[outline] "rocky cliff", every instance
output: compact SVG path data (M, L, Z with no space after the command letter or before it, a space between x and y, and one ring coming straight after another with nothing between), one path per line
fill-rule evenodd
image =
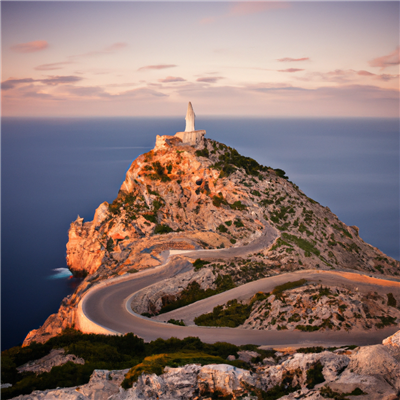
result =
M221 262L220 274L230 274L238 284L262 277L300 269L349 269L384 275L399 275L399 263L360 239L358 227L345 225L326 207L309 198L294 184L289 181L282 170L260 165L253 159L242 156L234 149L205 137L201 130L193 146L183 142L179 136L157 136L155 149L136 158L130 167L116 199L110 204L104 202L97 208L93 221L86 222L80 217L70 225L67 249L67 263L73 274L86 277L75 293L64 300L58 314L51 315L42 327L29 333L23 345L34 341L43 342L68 327L74 327L76 322L76 307L85 292L102 280L162 264L165 259L165 250L178 249L208 249L237 247L248 243L259 236L267 226L276 238L272 245L246 259L240 258Z

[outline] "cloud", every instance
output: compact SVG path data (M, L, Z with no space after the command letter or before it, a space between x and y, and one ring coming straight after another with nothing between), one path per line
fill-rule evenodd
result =
M147 70L158 70L170 68L177 67L177 65L171 64L160 64L156 65L150 65L139 68L138 71Z
M123 42L118 42L109 46L104 49L104 52L110 53L115 52L122 49L127 47L128 45L127 43Z
M219 80L224 79L224 77L201 77L196 80L197 82L210 83L215 83Z
M71 56L68 58L87 57L92 57L104 55L113 54L118 51L124 48L128 47L128 44L124 42L118 42L99 50L91 51L89 52L77 55Z
M158 81L164 83L181 82L186 81L186 80L180 77L167 76L167 77L163 79L159 79Z
M371 67L380 67L381 69L382 70L388 67L400 64L400 47L397 47L393 52L389 54L384 56L378 57L368 62Z
M308 57L298 58L284 57L286 58L277 59L277 61L282 62L294 62L307 61L311 59Z
M149 97L147 96L156 97L168 97L168 95L151 89L145 88L139 88L137 89L133 89L119 94L120 97Z
M292 73L302 71L304 71L304 69L292 68L288 68L290 69L278 70L278 72L287 72Z
M98 86L86 86L88 87L80 86L67 86L69 87L64 87L63 90L68 92L70 94L81 97L104 97L108 98L113 96L112 95L108 93L102 88Z
M77 82L83 79L83 78L75 76L50 76L50 77L42 79L25 78L21 79L9 79L1 83L2 90L8 90L13 88L18 85L25 83L31 83L38 82L47 85L55 86L61 84L67 84Z
M45 49L49 46L47 41L41 40L37 40L39 41L33 41L25 43L17 44L10 47L10 49L16 52L21 53L28 53L40 51Z
M357 75L366 76L374 76L377 75L370 72L363 70L361 70L357 72Z
M229 14L231 16L247 15L260 13L266 11L278 9L288 8L290 4L283 2L239 2L232 5L230 9Z
M52 63L47 64L43 64L38 66L33 69L41 71L46 71L62 69L64 65L73 64L73 62L71 61L66 61L62 62Z

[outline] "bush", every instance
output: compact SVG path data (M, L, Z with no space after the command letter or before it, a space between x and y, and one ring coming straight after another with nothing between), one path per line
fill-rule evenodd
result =
M170 320L166 321L171 324L177 325L180 326L185 326L185 322L184 324L183 320L168 319Z
M160 225L156 225L154 232L156 234L164 234L172 232L174 232L174 230L170 227L168 225L162 224L158 224Z
M218 306L214 308L212 313L203 314L195 318L194 321L196 325L205 326L217 326L230 327L234 328L244 323L245 320L250 316L251 310L251 305L246 305L239 303L236 299L228 302L225 308L222 306Z
M234 210L238 210L242 211L246 209L247 207L243 204L242 204L240 200L238 201L236 201L232 204L230 204L230 208Z
M217 228L218 231L222 233L225 233L229 230L222 224L220 224Z
M323 366L320 361L319 361L307 371L307 379L306 381L308 390L309 389L313 389L316 385L325 381L325 379L322 373L323 367Z
M397 302L392 293L388 293L387 296L388 298L387 305L392 307L396 307L397 303Z
M245 227L244 226L243 222L239 219L238 219L234 221L234 224L237 228L241 227Z
M194 269L197 270L198 270L211 263L209 262L204 260L198 259L197 258L193 264Z
M288 234L284 232L283 234L282 232L282 237L286 240L295 244L306 252L314 253L317 257L318 256L320 255L320 251L316 248L315 249L314 244L304 239L297 237L298 236Z

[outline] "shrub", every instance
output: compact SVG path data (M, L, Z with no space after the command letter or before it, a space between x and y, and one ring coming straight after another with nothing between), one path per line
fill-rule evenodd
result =
M169 226L165 224L160 224L155 226L154 234L164 234L172 232L174 232L174 230Z
M143 214L143 218L144 218L148 221L156 224L157 222L156 215L154 214Z
M244 227L244 225L240 219L238 219L234 221L234 225L238 228L240 227Z
M107 242L106 246L106 250L109 252L112 252L114 248L114 242L112 238L110 237Z
M392 307L396 307L397 303L397 302L392 293L388 293L387 296L388 298L387 305Z
M247 207L243 204L242 204L240 200L238 201L236 201L232 204L230 204L230 208L234 210L238 210L242 211L246 209Z
M217 227L217 230L222 233L224 233L228 231L228 230L225 225L221 224Z
M211 263L209 262L204 260L198 259L197 258L193 264L194 269L197 270L198 270Z
M209 158L209 152L207 148L205 148L201 150L197 150L195 153L196 156L199 157L204 157Z
M168 319L170 320L166 321L171 324L177 325L180 326L185 326L185 322L184 324L183 320Z
M286 177L286 172L284 170L277 168L279 169L274 169L275 172L277 176L278 176L287 180L289 179L287 175Z
M325 379L322 373L323 367L323 366L319 360L318 362L308 370L307 371L307 379L306 381L308 390L309 389L313 389L316 385L325 381Z
M214 307L213 312L201 315L195 318L194 321L196 325L205 326L219 326L230 327L234 328L244 323L244 322L250 315L251 309L251 305L246 305L239 303L236 299L228 302L225 308L221 306Z
M294 235L291 235L286 233L282 233L282 237L288 241L294 243L306 252L309 252L314 254L318 257L320 255L320 251L316 248L315 249L314 244L304 239L298 237Z

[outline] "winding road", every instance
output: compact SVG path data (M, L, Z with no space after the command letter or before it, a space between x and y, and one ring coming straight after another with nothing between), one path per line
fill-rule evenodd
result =
M147 341L163 338L195 336L208 343L224 341L238 345L251 344L274 346L349 345L352 344L363 345L380 343L384 339L398 330L398 326L385 328L380 330L339 332L332 331L316 332L248 330L237 328L214 328L191 325L195 316L211 311L217 304L223 304L232 299L247 299L260 290L266 292L283 283L304 278L311 282L339 285L354 288L355 284L360 292L375 290L382 294L390 292L400 294L400 282L375 278L361 274L341 271L304 270L257 280L174 311L150 319L134 313L130 306L132 296L138 291L158 282L190 270L193 264L181 259L169 257L164 265L134 274L127 279L119 280L91 289L81 301L82 310L85 318L112 334L132 332ZM247 246L228 249L212 250L200 250L181 252L194 258L229 258L257 252L269 246L277 236L274 228L266 227L261 236ZM178 326L161 322L171 318L182 319L190 326Z

